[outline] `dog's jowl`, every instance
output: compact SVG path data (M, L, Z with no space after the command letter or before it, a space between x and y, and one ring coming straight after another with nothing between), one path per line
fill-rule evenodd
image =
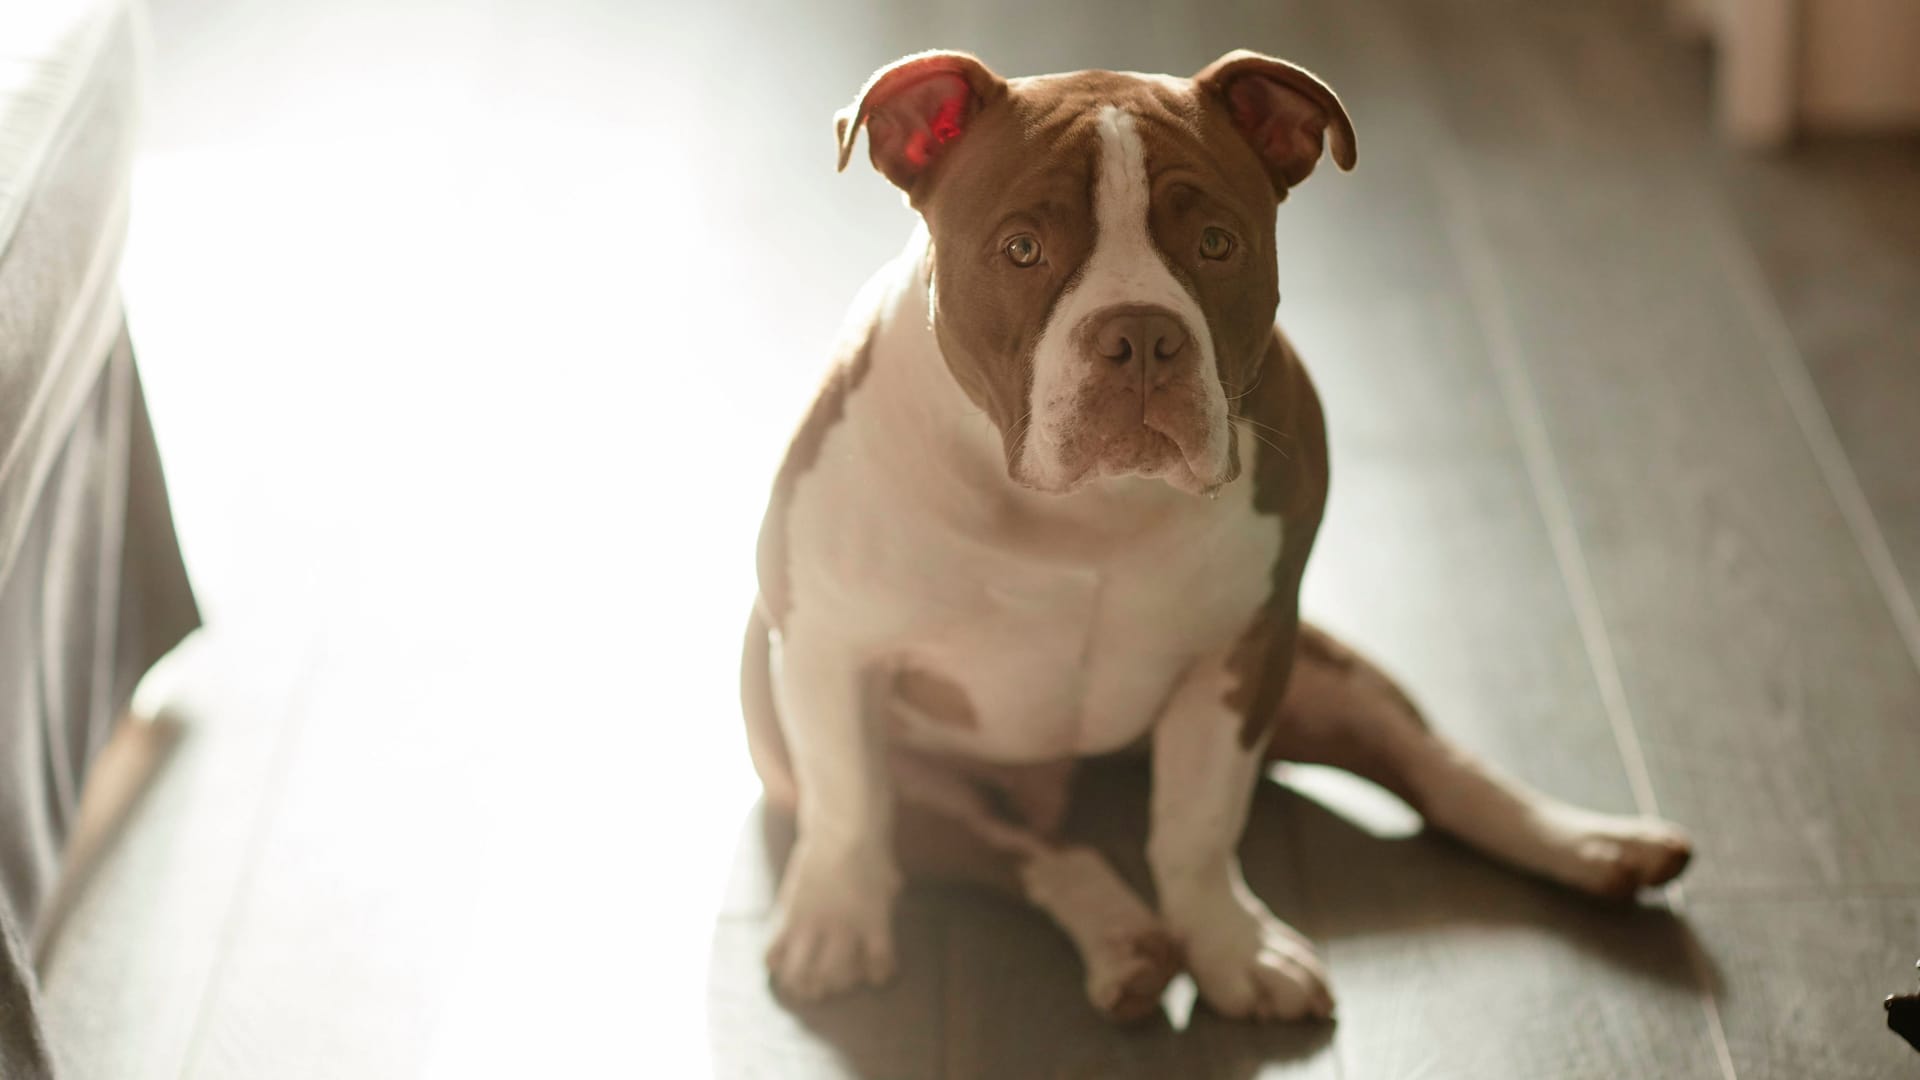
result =
M1281 60L1235 51L1189 79L1095 71L1005 80L968 55L939 52L910 56L877 72L835 121L843 168L865 130L872 164L905 192L924 225L856 298L835 366L793 441L772 492L759 543L760 594L747 633L742 682L751 748L771 803L797 815L798 840L782 881L768 967L782 992L806 1000L886 980L893 971L891 908L904 876L975 882L1022 896L1048 914L1080 949L1092 1005L1122 1020L1152 1012L1171 976L1188 969L1210 1007L1228 1016L1276 1020L1331 1015L1329 976L1310 944L1249 891L1235 854L1255 782L1273 759L1329 763L1389 787L1436 826L1501 859L1587 892L1623 897L1679 874L1690 848L1672 825L1576 810L1507 780L1429 730L1406 695L1370 663L1298 618L1298 588L1328 494L1328 463L1322 410L1301 360L1277 329L1276 211L1326 156L1342 170L1356 165L1356 131L1339 97L1311 73ZM1158 908L1123 883L1098 854L1057 837L1075 760L1138 745L1154 770L1147 853Z

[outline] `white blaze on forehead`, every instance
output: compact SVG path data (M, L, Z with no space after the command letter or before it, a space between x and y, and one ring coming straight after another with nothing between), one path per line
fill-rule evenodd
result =
M1218 419L1210 428L1205 456L1210 461L1226 461L1228 435L1224 392L1219 384L1214 349L1206 319L1196 300L1170 271L1153 242L1149 226L1151 191L1144 148L1133 114L1112 105L1102 107L1096 121L1101 156L1093 193L1095 244L1077 280L1060 297L1035 349L1030 405L1034 436L1022 452L1026 476L1048 488L1070 481L1057 449L1077 422L1073 409L1078 387L1087 378L1088 366L1074 354L1074 331L1090 314L1115 305L1156 305L1174 312L1185 324L1198 351L1198 367L1210 413Z
M1148 179L1144 151L1133 115L1115 106L1105 106L1099 114L1097 131L1100 137L1102 163L1097 182L1095 201L1103 230L1116 220L1139 224L1138 231L1144 235L1149 205Z

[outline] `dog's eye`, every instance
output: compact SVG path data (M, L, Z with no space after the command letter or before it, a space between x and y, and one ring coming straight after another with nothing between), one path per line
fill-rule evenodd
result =
M1040 261L1041 247L1039 241L1030 234L1020 234L1010 239L1004 249L1008 259L1018 267L1030 267Z
M1200 251L1203 257L1212 260L1224 260L1233 250L1235 241L1233 237L1223 229L1209 226L1203 231L1200 242Z

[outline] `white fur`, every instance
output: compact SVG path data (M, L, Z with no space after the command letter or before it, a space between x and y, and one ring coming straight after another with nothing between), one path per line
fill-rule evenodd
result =
M1184 321L1199 355L1194 374L1200 380L1208 413L1206 443L1199 454L1189 454L1188 466L1203 484L1225 471L1230 434L1224 390L1218 379L1214 346L1205 316L1195 299L1169 270L1152 240L1149 227L1150 187L1144 151L1132 114L1109 105L1097 115L1101 162L1093 197L1096 226L1095 245L1077 281L1059 299L1035 349L1033 378L1029 401L1033 423L1019 466L1021 475L1045 490L1062 490L1081 480L1062 459L1059 447L1072 433L1079 385L1088 377L1090 367L1075 354L1074 331L1089 315L1115 304L1153 304L1169 309Z
M1243 718L1225 702L1239 677L1226 666L1224 653L1197 665L1171 700L1153 735L1154 780L1147 855L1167 928L1184 944L1188 967L1206 1000L1224 1015L1274 1020L1331 1015L1333 1004L1323 966L1304 937L1273 914L1246 884L1236 851L1264 759L1264 739L1245 747L1239 737Z

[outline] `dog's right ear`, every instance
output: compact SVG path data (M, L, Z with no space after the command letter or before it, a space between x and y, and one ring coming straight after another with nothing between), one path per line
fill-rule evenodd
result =
M1355 134L1351 120L1337 95L1314 74L1292 63L1242 49L1224 55L1192 78L1197 88L1224 104L1235 126L1264 163L1278 198L1284 198L1288 190L1308 177L1326 148L1341 171L1352 171L1356 162Z
M914 185L942 158L952 142L963 136L981 109L1005 96L1007 83L970 54L947 51L929 51L905 57L875 72L850 105L835 114L839 170L847 168L859 130L864 126L868 131L871 162L891 181L912 196Z

